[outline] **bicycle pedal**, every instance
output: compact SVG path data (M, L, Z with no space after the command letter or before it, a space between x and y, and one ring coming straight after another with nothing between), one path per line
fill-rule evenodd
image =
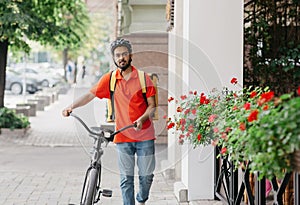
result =
M107 189L103 189L102 192L102 196L107 197L112 197L112 190Z

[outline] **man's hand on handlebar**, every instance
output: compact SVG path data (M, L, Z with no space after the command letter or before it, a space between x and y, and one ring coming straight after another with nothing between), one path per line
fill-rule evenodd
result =
M70 107L65 108L62 112L62 114L65 118L66 117L70 116L71 111L72 113L72 108Z
M143 123L141 119L139 119L135 121L134 124L134 129L137 131L142 129L142 127Z

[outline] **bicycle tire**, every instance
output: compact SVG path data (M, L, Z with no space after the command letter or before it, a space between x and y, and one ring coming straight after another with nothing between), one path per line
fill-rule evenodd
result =
M93 205L95 201L96 193L97 190L96 189L98 178L99 180L98 175L99 173L97 169L93 168L88 171L85 182L83 187L82 194L81 204L84 205Z

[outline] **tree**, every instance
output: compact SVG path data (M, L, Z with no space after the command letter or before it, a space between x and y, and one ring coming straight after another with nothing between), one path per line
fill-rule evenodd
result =
M80 46L85 34L85 29L89 21L87 10L83 0L31 0L4 0L0 2L0 107L4 106L5 77L7 60L7 52L9 48L21 50L29 52L30 48L26 41L27 39L40 42L43 45L51 45L58 49L62 50L65 48L74 49Z

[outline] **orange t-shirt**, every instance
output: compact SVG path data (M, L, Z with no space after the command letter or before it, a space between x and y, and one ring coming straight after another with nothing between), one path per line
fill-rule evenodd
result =
M143 115L147 108L147 104L143 96L137 70L133 65L132 70L130 78L126 82L126 80L122 78L119 68L116 73L116 87L114 93L114 102L116 130L131 124L136 120L142 115ZM144 122L141 130L135 131L132 127L116 135L114 139L114 143L131 142L135 142L155 139L155 135L153 123L149 119ZM109 86L110 82L110 73L106 73L98 82L90 91L98 98L110 98L110 90ZM148 98L156 94L156 90L149 76L146 74L146 84L147 88L146 97Z

